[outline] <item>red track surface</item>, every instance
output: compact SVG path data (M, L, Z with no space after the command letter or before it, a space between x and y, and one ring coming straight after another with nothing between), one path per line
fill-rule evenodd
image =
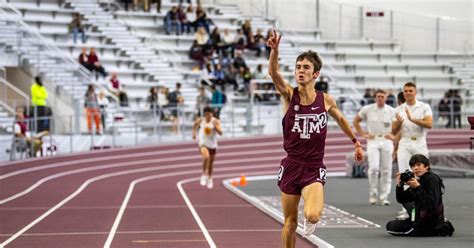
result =
M65 156L0 164L0 242L7 247L104 247L108 239L112 247L209 247L209 243L177 187L177 182L200 177L201 160L195 143L185 143L180 145L152 146L91 152ZM182 184L185 193L213 242L219 247L279 247L281 225L252 206L226 190L221 184L222 179L241 175L264 174L275 174L283 154L281 136L257 138L221 141L215 165L215 187L211 190L201 187L195 179ZM345 154L352 150L352 144L339 132L330 132L326 148L326 164L329 171L345 171ZM429 148L469 148L468 131L443 131L432 131L429 135ZM299 236L298 247L314 247ZM133 190L129 190L133 181L142 178L143 182L135 182ZM119 214L122 205L123 215ZM115 222L117 230L112 229Z

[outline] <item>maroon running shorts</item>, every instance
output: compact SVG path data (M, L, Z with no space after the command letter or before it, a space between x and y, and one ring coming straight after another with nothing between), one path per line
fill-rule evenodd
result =
M206 146L200 146L206 148L209 152L210 155L215 155L216 153L216 149L213 149Z
M278 176L278 185L283 193L294 195L301 195L301 192L304 187L316 182L321 182L324 187L326 180L326 169L325 165L321 162L313 163L303 163L300 161L296 161L287 157L282 160L281 165L279 169Z

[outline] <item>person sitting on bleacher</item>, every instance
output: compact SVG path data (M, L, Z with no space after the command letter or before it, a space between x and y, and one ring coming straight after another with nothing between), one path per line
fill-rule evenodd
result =
M121 106L125 107L128 106L128 96L126 92L124 90L117 77L117 73L113 72L110 79L111 86L111 90L115 96L119 97L120 105Z
M77 40L77 36L80 32L81 36L82 43L86 43L85 31L83 30L85 29L83 25L82 24L81 17L79 13L74 13L73 15L73 19L69 25L69 31L73 33L73 41L75 44Z
M213 83L213 84L221 86L224 92L225 90L225 72L220 64L216 64L215 66L215 70L213 72L213 79L211 80Z
M234 44L234 48L232 53L232 57L234 57L235 53L236 53L235 50L240 51L238 50L242 51L244 50L247 44L247 38L241 28L237 30L237 34L235 37Z
M202 47L202 51L205 56L206 56L213 53L209 51L213 48L209 46L209 37L204 28L200 26L195 34L195 40L196 40L198 45Z
M266 42L265 38L262 33L261 29L257 29L256 33L253 37L253 44L251 44L252 50L255 50L256 52L255 56L258 57L260 57L262 52L265 51L266 46Z
M47 131L43 131L39 133L34 136L30 136L27 123L25 123L23 113L17 111L16 116L16 121L14 127L15 141L19 148L22 149L33 148L32 156L34 157L38 156L38 151L42 152L41 151L42 143L42 138L50 133Z
M200 4L199 3L196 9L196 19L193 23L193 25L197 30L199 27L203 27L208 34L210 34L210 31L209 24L212 23L212 20L208 19L206 14L204 10Z
M206 65L206 58L203 53L203 47L198 44L197 40L194 40L190 49L189 54L189 58L198 62L199 64L199 70L202 70L204 66L205 63Z
M247 67L245 60L242 56L242 52L241 50L237 50L235 53L235 56L233 64L234 68L238 71L240 71L240 68L243 67Z
M223 50L223 56L227 57L230 51L232 57L233 57L233 53L235 46L235 37L234 35L230 33L228 29L224 29L222 36L223 46L222 52Z
M78 61L79 63L90 71L94 70L93 69L93 66L89 63L88 58L87 52L87 48L83 47L81 51L81 53L78 58Z
M177 15L178 20L181 24L181 33L185 33L185 30L188 35L191 31L192 24L190 20L188 18L188 11L184 11L181 5L178 6ZM190 5L189 4L188 9L191 8L191 12L192 10L192 6Z
M252 79L269 79L269 77L268 73L265 72L264 74L263 70L263 66L262 64L258 64L255 71L254 71L252 75Z
M95 49L91 47L90 50L88 57L88 62L93 71L95 71L97 72L101 74L104 79L108 74L102 66L95 52ZM98 77L98 75L96 72L96 81Z
M176 35L180 35L181 31L181 23L178 18L178 8L175 6L173 6L167 13L164 19L165 29L166 34L169 35L174 27L176 34Z

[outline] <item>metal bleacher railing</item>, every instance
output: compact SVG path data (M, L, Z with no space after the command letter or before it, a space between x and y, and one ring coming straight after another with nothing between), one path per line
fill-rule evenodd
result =
M5 1L0 1L0 43L7 48L3 52L17 55L17 64L25 69L33 76L41 76L46 87L50 93L54 93L54 100L56 105L61 102L67 103L65 105L72 107L76 117L73 120L77 126L81 119L80 108L83 96L88 84L95 84L98 88L103 90L103 86L98 84L92 80L91 72L81 65L72 57L56 46L56 44L44 38L38 31L27 24L22 19L22 13L12 5ZM118 99L113 95L108 96L118 108Z

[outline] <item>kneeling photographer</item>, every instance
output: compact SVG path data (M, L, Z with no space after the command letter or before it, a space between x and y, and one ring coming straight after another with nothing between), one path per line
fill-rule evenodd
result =
M386 227L389 234L403 236L452 236L454 229L451 223L444 218L444 208L442 198L444 191L444 186L440 177L432 172L431 172L428 158L420 154L418 154L411 157L409 164L413 172L408 170L403 173L398 173L396 177L397 184L396 191L396 198L398 202L402 204L409 214L410 218L403 220L393 220L388 222ZM408 187L405 191L406 185Z

